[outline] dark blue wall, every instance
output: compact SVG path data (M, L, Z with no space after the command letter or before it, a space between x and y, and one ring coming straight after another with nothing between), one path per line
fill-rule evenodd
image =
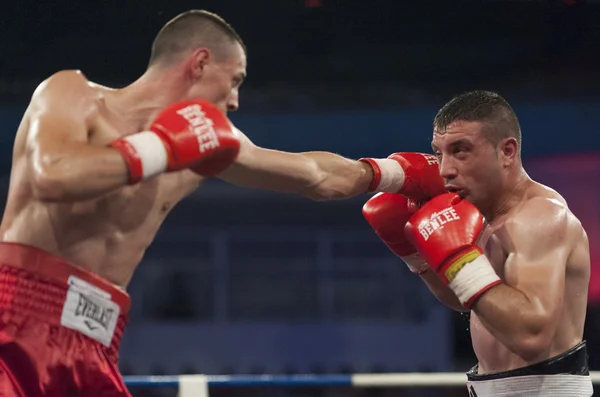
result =
M230 117L256 144L271 148L292 151L326 150L357 158L363 156L384 156L397 151L430 151L431 124L437 109L432 107L365 111L361 110L318 114L257 114L240 112ZM574 153L600 149L600 102L557 102L540 104L514 104L522 126L524 157L544 155ZM0 107L0 120L2 127L0 154L3 164L7 164L11 154L14 135L24 108Z

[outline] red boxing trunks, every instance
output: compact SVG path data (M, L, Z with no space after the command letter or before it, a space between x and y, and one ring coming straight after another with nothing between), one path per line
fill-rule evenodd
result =
M98 276L39 249L12 243L0 243L0 397L67 397L71 396L104 397L125 397L129 396L117 366L119 344L127 321L130 302L129 296L125 292Z

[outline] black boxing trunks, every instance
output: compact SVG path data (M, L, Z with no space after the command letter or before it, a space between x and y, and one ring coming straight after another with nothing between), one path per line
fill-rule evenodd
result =
M584 341L574 347L557 356L529 366L513 370L490 374L478 375L478 366L473 367L467 374L467 386L470 397L578 397L588 397L593 395L593 388L589 369L586 342Z

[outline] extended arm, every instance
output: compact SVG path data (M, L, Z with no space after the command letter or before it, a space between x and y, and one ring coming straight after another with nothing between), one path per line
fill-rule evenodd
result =
M218 177L239 186L253 187L300 194L316 200L328 200L349 198L365 192L381 192L400 193L415 199L426 200L445 191L443 181L440 176L437 160L433 156L414 152L403 152L395 153L384 159L363 158L357 161L348 159L333 153L320 151L300 153L291 153L261 148L255 145L240 132L242 139L241 149L237 161Z
M373 178L373 168L367 163L348 159L332 153L324 152L291 153L261 148L253 144L247 137L243 136L239 157L233 165L219 175L219 178L236 185L246 187L266 189L283 192L300 194L315 200L329 200L347 198L367 192Z

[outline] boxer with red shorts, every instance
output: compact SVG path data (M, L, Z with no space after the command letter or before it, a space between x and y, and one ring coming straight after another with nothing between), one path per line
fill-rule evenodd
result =
M61 71L46 79L36 90L16 134L8 198L0 230L0 393L3 397L78 396L129 396L117 368L118 345L128 317L129 299L125 290L136 268L171 208L201 185L206 178L214 176L236 185L294 193L316 200L344 199L368 192L399 192L422 201L444 191L443 181L426 177L439 174L438 163L434 156L415 153L395 153L388 158L351 160L329 152L290 153L257 147L229 121L225 114L239 107L239 89L246 75L246 48L234 29L216 14L193 9L174 18L163 27L154 40L148 68L140 78L122 89L111 89L91 82L79 71Z

